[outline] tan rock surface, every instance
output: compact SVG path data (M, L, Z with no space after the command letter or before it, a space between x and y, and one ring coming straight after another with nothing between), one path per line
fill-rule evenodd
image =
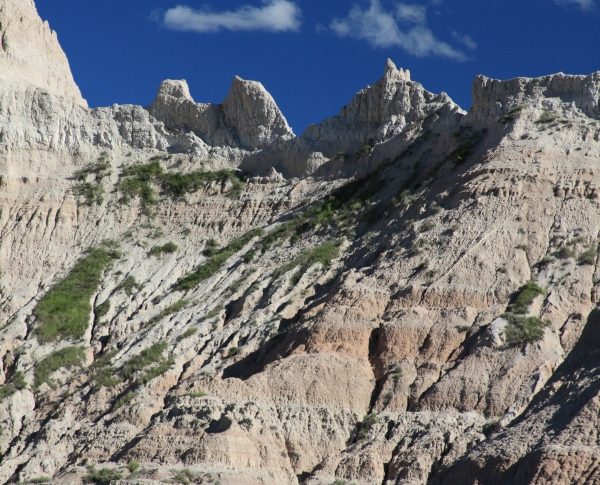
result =
M339 114L295 138L275 103L260 84L236 79L224 105L196 104L183 81L165 81L152 107L118 106L89 110L81 100L54 35L39 19L30 0L0 0L0 19L11 40L10 20L22 14L36 30L0 56L0 112L14 115L0 118L0 354L2 358L0 404L0 483L50 478L56 483L83 483L84 478L101 471L115 483L331 484L338 480L359 484L598 483L598 389L598 235L600 231L600 123L598 74L498 81L480 77L474 81L474 108L466 114L444 95L432 95L389 61L382 79L362 92ZM101 247L111 239L115 260L100 272L80 334L42 339L39 304L78 268L88 248ZM49 362L72 346L81 346L81 360L54 368ZM521 289L531 280L540 287L517 311ZM65 316L78 295L72 292L58 307ZM249 171L241 181L232 170L240 167ZM532 334L516 332L521 324L533 326ZM35 61L37 55L54 60L51 66ZM126 197L131 186L145 189Z

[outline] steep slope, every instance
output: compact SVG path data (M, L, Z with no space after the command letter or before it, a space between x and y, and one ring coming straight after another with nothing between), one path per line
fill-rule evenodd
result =
M275 103L260 84L236 79L223 105L196 104L183 81L165 81L151 107L123 106L88 110L71 91L69 74L55 87L26 82L8 85L0 92L0 110L14 114L0 121L0 204L0 350L3 384L0 388L0 481L10 483L52 479L53 483L173 483L269 484L572 483L597 482L597 374L598 234L600 230L600 151L599 74L500 81L479 77L474 81L474 107L466 114L445 95L431 94L388 60L382 80L359 93L340 113L295 138ZM16 12L30 4L5 0L2 12Z

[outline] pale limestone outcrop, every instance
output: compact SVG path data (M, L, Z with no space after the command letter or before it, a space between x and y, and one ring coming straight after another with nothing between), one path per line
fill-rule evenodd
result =
M373 145L398 135L410 124L420 121L435 113L442 115L444 112L461 111L444 92L438 95L428 92L418 83L412 81L408 70L398 69L392 61L388 59L383 77L373 85L361 90L338 115L311 126L301 136L320 151L333 155L338 152L351 152L366 144Z
M257 153L246 156L240 165L243 169L264 174L273 166L289 178L312 174L328 175L341 173L347 175L359 172L364 169L363 158L376 147L371 168L389 156L388 150L382 146L391 143L394 151L400 151L409 144L414 132L434 123L442 131L456 126L464 112L444 93L437 95L429 92L419 83L412 81L408 70L398 69L392 60L387 60L383 77L373 85L360 91L339 114L307 128L301 136L290 140L280 139Z
M222 105L196 103L192 98L186 81L167 80L162 83L156 97L149 110L154 117L163 122L168 130L175 131L193 132L210 145L223 145L251 149L261 148L275 141L281 137L289 137L293 134L285 118L270 95L260 83L246 80L236 77L227 96Z
M0 379L9 386L0 388L0 482L38 481L48 477L58 484L81 483L92 467L123 476L121 483L207 482L228 485L329 485L338 480L360 485L446 483L581 483L598 481L599 324L600 268L596 250L600 228L600 132L594 104L596 77L562 76L515 82L486 81L472 111L466 115L451 102L428 93L389 61L382 81L365 91L342 114L324 122L318 138L295 137L261 85L237 79L224 105L195 104L184 81L165 81L151 109L128 105L88 110L76 97L27 82L0 81L0 298ZM40 342L35 306L87 252L110 238L119 250L94 289L83 336ZM145 209L139 197L122 200L126 169L136 164L157 163L184 188L188 171L234 167L261 155L265 177L249 177L238 191L218 176L181 194L163 191L159 179L144 187L158 201ZM509 341L513 296L532 279L544 290L527 306L527 315L543 325L535 340ZM82 362L50 372L54 385L35 383L44 358L73 344L84 348ZM77 192L77 170L94 164L103 151L104 174L99 182L91 175L85 179L103 199L89 204ZM374 147L332 158L326 152L362 144L364 136L375 136ZM176 284L200 268L197 283L184 290ZM243 235L249 236L223 253L214 251ZM154 362L159 344L165 344L161 359Z
M554 110L558 112L573 115L578 113L593 118L600 119L600 71L587 75L568 75L561 73L535 78L529 78L521 77L509 80L495 80L481 75L476 77L473 84L473 105L471 111L473 116L479 119L488 119L499 118L506 115L515 109L536 108L540 110Z
M69 98L81 106L86 105L72 76L67 59L59 45L56 32L52 31L47 22L43 22L38 15L35 7L34 0L0 0L0 78L3 82L12 84L21 88L25 85L29 85L41 88L55 95Z

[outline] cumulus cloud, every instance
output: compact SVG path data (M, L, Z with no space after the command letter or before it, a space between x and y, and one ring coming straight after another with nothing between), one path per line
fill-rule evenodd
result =
M554 2L560 5L567 6L574 6L579 8L583 10L587 10L592 8L595 4L595 0L554 0Z
M427 24L426 7L412 4L396 3L393 10L388 11L382 7L380 0L370 0L370 5L364 8L359 5L354 5L345 17L334 19L329 26L339 37L351 37L367 41L373 46L378 48L399 47L417 57L438 56L449 58L455 60L465 60L466 56L462 51L437 38Z
M238 9L229 11L214 11L206 7L195 9L185 5L179 5L166 11L163 18L164 24L168 29L201 33L212 33L224 30L237 31L253 31L286 32L299 30L301 23L301 9L291 0L264 0L262 6L243 6Z

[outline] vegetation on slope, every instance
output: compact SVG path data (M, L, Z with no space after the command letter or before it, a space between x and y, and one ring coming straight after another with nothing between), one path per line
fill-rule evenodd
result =
M159 187L162 194L176 198L180 198L189 193L193 193L213 183L230 184L229 195L233 197L239 196L244 186L244 182L239 173L231 170L207 171L195 171L187 173L166 172L158 161L154 160L146 164L140 164L129 167L124 170L118 187L122 196L121 201L126 202L138 197L145 211L149 211L151 206L157 202L157 195L155 187Z
M530 281L519 290L509 306L509 311L503 316L507 322L505 329L505 337L506 343L510 346L522 345L535 342L542 339L544 334L544 330L548 323L535 316L527 315L529 308L537 296L545 295L546 291L534 281Z
M66 339L76 340L82 338L88 326L92 312L91 297L100 285L102 276L113 260L119 257L119 254L113 245L107 243L99 247L89 250L87 255L78 262L65 279L60 282L46 293L39 302L33 312L38 322L34 332L40 342L45 343Z
M36 388L40 387L42 384L46 383L54 388L54 383L50 380L50 376L56 371L63 368L70 368L82 366L85 360L85 349L80 346L69 346L56 351L50 354L35 365L34 384Z

